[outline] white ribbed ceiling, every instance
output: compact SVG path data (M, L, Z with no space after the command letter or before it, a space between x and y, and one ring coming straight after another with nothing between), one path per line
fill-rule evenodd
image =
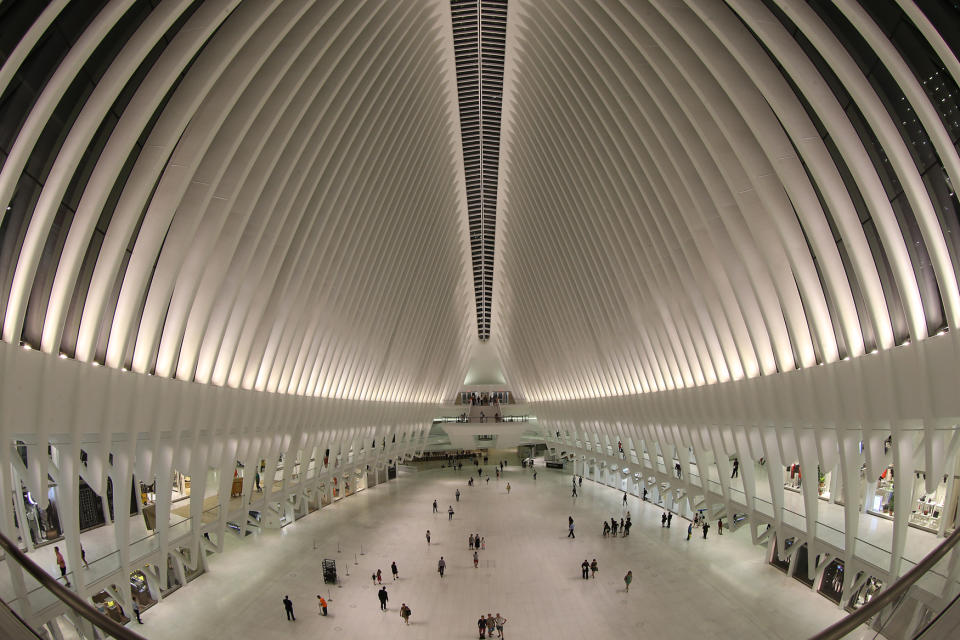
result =
M956 58L948 46L923 48L924 39L945 44L928 22L919 26L894 3L870 3L872 17L856 1L732 0L652 0L640 2L511 2L504 110L494 330L510 380L533 400L621 395L702 385L809 367L924 338L960 321L957 201L949 182L959 183ZM930 67L923 89L902 56ZM886 39L884 28L915 48ZM903 89L885 82L887 72Z
M4 340L91 363L218 385L307 395L415 402L449 400L464 378L473 340L489 331L515 393L532 400L631 394L767 375L863 355L955 327L960 319L960 234L953 185L960 181L956 10L930 1L642 0L564 2L513 0L507 14L501 134L479 138L500 154L485 186L471 181L468 131L461 129L454 45L454 8L447 0L389 2L254 0L56 2L0 5L4 62L0 75L0 309ZM470 189L482 189L478 253L468 221Z
M220 385L336 397L437 401L452 394L466 367L472 298L448 13L444 5L424 0L398 3L212 0L204 3L166 2L151 10L143 3L111 1L98 13L62 16L59 31L88 24L35 97L20 77L7 97L37 100L11 145L0 175L0 201L8 205L3 338L113 367ZM69 109L77 108L49 168L29 165ZM15 256L8 249L14 233L23 234ZM109 60L98 53L112 46Z

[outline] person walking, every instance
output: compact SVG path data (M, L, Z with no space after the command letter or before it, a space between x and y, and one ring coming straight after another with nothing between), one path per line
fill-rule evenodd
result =
M624 490L623 495L622 502L623 506L626 506L627 504L627 494Z
M438 513L438 503L436 499L433 502L433 513Z
M507 620L498 612L495 617L495 626L498 633L498 638L503 638L503 628Z
M482 613L478 621L478 627L481 640L484 640L486 637L486 619Z
M691 539L693 527L693 523L691 521L688 525L687 534L687 538L685 538L689 541Z
M537 473L538 472L534 471L532 476L534 481L536 481L537 477Z
M669 528L671 527L672 519L672 512L671 512L667 514L667 528Z
M723 530L723 524L722 519L718 519L718 534L722 536Z
M288 621L295 621L295 618L293 608L293 604L288 595L284 595L283 602Z
M583 479L582 475L580 476L579 477L579 486L582 487Z
M630 585L632 581L632 570L628 570L624 578L624 580L626 587L625 592L629 592Z
M734 458L731 479L738 476L739 468L739 462L738 458Z
M395 561L393 561L391 565L391 569L394 581L398 580L398 569L397 565Z
M509 482L506 485L506 490L509 495L511 491L511 486Z
M630 514L628 513L626 517L626 520L624 524L624 534L623 532L624 537L629 536L630 529L632 525Z
M400 616L404 621L405 625L409 625L409 619L412 613L411 609L403 602L400 609Z
M382 584L382 572L379 568L376 573L377 582L378 584Z
M581 565L582 571L582 579L589 579L589 574L590 564L585 558Z
M495 620L492 614L488 612L486 621L487 629L487 634L488 638L492 638L495 626Z
M703 538L703 539L707 539L707 535L709 528L709 524L705 522L702 526Z
M388 593L386 587L382 587L378 593L378 598L380 602L380 606L382 611L387 611Z
M443 559L442 555L438 563L438 571L439 573L441 578L443 578L446 565L444 558Z
M89 564L86 559L85 549L84 549L82 545L81 545L80 549L81 555L81 561L84 565L85 568L89 568Z
M480 541L481 550L485 550L485 537L481 537L481 543Z
M569 518L569 524L568 526L569 530L568 534L568 538L575 538L574 529L574 521L571 515Z
M143 624L140 614L140 610L138 601L135 596L132 602L132 609L138 623L139 624Z
M431 542L431 535L430 530L427 530L426 533L426 540L429 546Z
M460 497L461 493L459 489L456 490L455 498L456 496L456 501L459 502Z
M662 528L666 526L667 519L667 515L665 511L664 513L663 511L661 519L661 524Z
M478 563L479 559L478 552L475 550L473 554L473 559L474 567L478 569Z
M448 520L452 520L454 514L454 510L451 504L448 508Z
M55 546L54 549L56 561L62 577L65 581L65 585L71 588L71 584L67 576L66 562L58 547Z
M598 570L598 563L595 557L591 562L590 567L591 573L591 577L595 579L595 575Z
M318 600L318 605L321 611L321 615L326 616L328 615L327 606L327 602L322 596L318 594L317 596Z
M575 483L572 488L572 497L575 498L577 497L577 487Z

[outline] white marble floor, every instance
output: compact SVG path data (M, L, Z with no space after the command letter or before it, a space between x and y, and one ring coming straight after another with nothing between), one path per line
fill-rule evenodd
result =
M585 481L579 499L570 499L570 475L539 468L536 483L528 471L509 466L503 479L466 487L467 471L433 470L405 476L325 508L283 529L240 540L229 536L226 553L211 557L211 570L144 614L144 626L132 625L151 640L214 637L246 638L273 637L314 638L321 634L350 639L400 634L412 638L477 638L476 619L482 614L499 612L508 619L504 635L529 638L580 639L598 631L622 638L804 638L843 616L829 601L764 563L764 551L750 544L747 529L717 537L714 527L705 541L700 535L686 542L686 521L674 518L672 529L660 528L660 509L631 497L628 505L634 524L630 538L601 538L601 520L623 515L620 492ZM389 611L381 614L371 573L382 569L389 594ZM322 584L321 559L334 557L343 583L339 587ZM487 541L477 570L466 542L470 532L479 532ZM580 562L597 558L600 568L596 580L580 579ZM287 593L293 601L298 620L287 622L281 601ZM329 598L329 617L318 614L316 593ZM404 601L413 611L410 625L404 627L398 611ZM567 539L567 516L575 517L577 539ZM630 592L625 594L623 576L631 568L635 578ZM447 563L446 578L440 579L435 566L442 555ZM390 562L397 561L400 581L390 581ZM440 514L430 512L434 496L440 501ZM451 522L444 511L452 503L456 512ZM433 544L427 547L425 530L431 529ZM459 505L453 498L457 487L463 492Z

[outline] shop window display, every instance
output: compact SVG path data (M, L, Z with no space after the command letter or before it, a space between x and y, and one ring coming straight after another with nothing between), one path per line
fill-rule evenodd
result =
M844 563L840 560L833 560L825 569L822 576L818 592L834 602L839 604L841 600L844 577Z
M800 490L802 478L800 466L798 462L795 462L785 467L784 487L793 490Z
M894 470L891 464L881 474L877 482L876 488L873 499L866 511L879 515L893 516L895 512L894 487L895 477Z
M951 515L955 515L956 506L952 505L952 509L946 509L948 489L948 482L957 483L958 478L944 475L933 493L926 493L926 473L919 471L915 473L913 499L909 521L913 525L934 532L939 532L942 519L946 517L952 523ZM956 496L955 489L952 494Z
M773 549L769 564L785 572L789 571L790 562L789 558L790 558L789 550L796 540L792 537L784 540L784 547L783 560L778 556L777 551L776 544L773 545Z
M905 481L913 483L910 511L908 522L910 526L923 529L932 533L939 533L942 525L945 532L950 531L955 527L958 491L960 478L943 475L934 492L926 493L926 473L920 469ZM896 509L894 490L897 479L893 465L887 467L878 479L873 497L867 505L867 513L887 517L894 516ZM949 486L950 482L954 485L951 491Z
M883 581L877 578L870 576L857 591L853 594L848 602L846 609L849 611L853 611L865 605L875 596L880 592L884 585Z

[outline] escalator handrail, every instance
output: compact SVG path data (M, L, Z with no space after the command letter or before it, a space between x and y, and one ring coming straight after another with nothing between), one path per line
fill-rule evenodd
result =
M810 640L839 640L857 628L905 593L916 582L954 547L960 538L960 527L928 554L915 566L857 610L811 637Z
M45 588L51 592L67 606L76 613L89 621L95 626L111 636L120 640L146 640L141 636L102 613L74 592L61 584L32 560L15 544L0 532L0 546L8 556L14 560Z

